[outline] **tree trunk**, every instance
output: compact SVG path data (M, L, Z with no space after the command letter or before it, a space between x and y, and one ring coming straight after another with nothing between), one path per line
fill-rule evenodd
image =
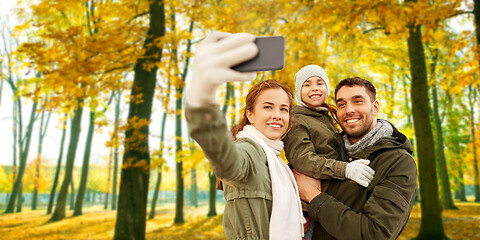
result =
M459 187L458 188L456 192L455 190L455 198L463 202L467 202L466 195L464 180L463 170L460 166L458 169L458 173L459 177L458 182Z
M432 129L430 122L428 91L427 74L423 44L421 37L421 25L409 25L408 49L410 62L410 68L412 79L411 87L412 109L413 118L414 122L415 134L417 141L418 164L420 185L422 214L420 231L416 239L446 239L443 228L441 214L441 208L438 196L438 187L433 136Z
M475 180L474 178L475 183L474 187L475 189L475 202L480 202L480 180L479 176L478 159L476 149L476 140L475 135L472 135L474 150L474 154L475 176ZM477 43L477 47L480 47L480 0L474 0L474 11L475 27L475 31ZM477 57L477 58L479 62L479 68L480 66L480 57ZM472 126L473 124L473 120L472 122Z
M74 209L75 193L74 185L73 176L71 181L70 188L70 193L71 191L70 198L70 210L73 210Z
M64 178L60 189L56 204L55 209L52 216L49 221L52 222L61 220L65 218L68 189L69 185L73 182L72 176L74 164L75 157L78 144L81 127L81 122L83 110L83 101L79 100L78 102L78 106L74 113L71 124L70 136L70 140L68 148L66 163ZM73 190L71 194L71 199L73 199Z
M13 145L12 143L13 151L12 150L13 154L12 158L13 160L12 167L13 165L12 174L13 175L12 190L13 190L18 173L17 162L17 153L18 133L18 128L21 127L18 123L18 104L20 104L19 100L13 102L13 113L12 111L13 119L12 123L13 141Z
M111 180L112 168L113 154L113 150L110 150L109 160L107 168L108 173L107 182L106 192L105 193L104 210L106 210L108 209L109 201L109 191L108 187L110 184Z
M23 199L24 201L23 196L23 183L20 183L20 188L18 193L17 204L16 213L21 212L22 209Z
M182 118L181 114L182 106L182 97L183 91L183 87L179 88L176 88L176 96L178 97L176 100L176 108L175 121L176 129L175 133L176 139L176 146L175 150L176 156L176 195L175 214L174 223L185 223L183 212L184 200L184 190L183 167L183 163L181 159L179 159L178 155L182 150L182 143L181 139L182 135L182 124L181 120Z
M36 174L36 178L34 182L34 189L32 203L32 210L36 210L37 209L38 189L39 185L38 181L40 180L41 175L40 175L42 159L43 142L48 126L51 114L51 112L49 112L49 113L46 120L45 119L45 108L42 108L40 125L39 134L38 145L37 154L37 158L35 161Z
M450 185L448 171L446 161L445 153L445 149L442 126L439 110L438 101L437 89L435 85L432 87L433 107L434 119L435 125L437 149L436 147L437 161L439 168L438 174L440 179L440 194L442 201L444 209L458 209L454 204L452 193L450 189Z
M477 143L476 134L475 111L475 105L477 101L477 90L469 84L468 89L468 97L470 108L469 114L470 124L471 137L473 149L474 179L474 186L475 202L480 202L480 181L477 150Z
M32 106L32 110L31 110L29 123L27 127L27 131L24 140L24 145L23 141L19 141L20 158L19 164L19 168L18 172L12 192L11 196L8 203L5 213L14 213L15 203L16 197L20 196L21 197L23 176L25 171L26 163L30 146L32 131L35 120L35 114L37 107L37 102L34 102ZM21 210L22 200L18 201L17 211ZM22 137L20 134L20 138Z
M209 179L209 210L207 214L208 217L212 217L217 215L216 208L216 187L217 179L214 173L213 172L209 172L211 173L208 173Z
M149 123L151 116L156 80L156 76L158 67L155 63L160 62L162 51L154 42L165 34L165 26L164 5L162 0L151 0L149 6L150 24L146 39L143 47L145 51L144 56L137 59L134 69L135 74L132 89L131 96L137 98L142 101L131 101L129 108L128 123L136 123L138 120L146 122L136 129L130 127L126 130L125 137L125 151L123 159L118 207L116 221L114 239L127 239L132 240L145 239L146 225L146 212L148 193L150 165L149 142ZM152 66L148 68L143 68L148 64Z
M13 137L12 146L13 147L12 152L12 158L13 162L12 167L13 165L12 174L13 175L12 190L14 188L17 176L17 143L19 149L21 146L20 141L17 140L21 136L23 125L21 115L22 111L21 110L21 101L19 96L18 98L14 98L13 102L12 113L12 133ZM13 70L12 57L8 57L6 62L7 70L8 75L6 80L10 87L15 96L16 96L17 88L13 79ZM9 54L12 52L8 44L7 35L2 34L3 39L4 49L5 56L13 56ZM1 81L2 87L4 81ZM12 196L10 193L10 195L9 200ZM15 206L11 207L13 213L13 207ZM7 200L7 206L9 201Z
M197 189L197 180L196 169L192 169L191 172L191 181L190 194L191 206L193 206L195 208L199 207L198 206Z
M104 210L107 210L108 208L108 203L109 199L108 201L109 197L109 192L107 192L109 191L105 192L104 206Z
M48 206L47 210L47 214L50 214L52 211L58 181L63 155L66 132L67 126L66 128L67 120L67 115L64 122L62 125L63 127L61 140L60 144L60 148L59 155L57 161L57 165L56 169L53 183L52 188L50 194Z
M118 135L119 125L120 109L122 93L123 90L118 92L116 96L115 115L115 119L114 134L115 142L113 160L114 161L113 172L112 194L112 210L116 210L117 202L117 185L118 179L117 181L118 171L118 154L119 144Z
M89 163L91 151L91 147L93 139L95 126L95 112L91 109L89 121L89 126L83 159L82 170L81 177L76 199L73 216L77 216L82 215L82 209L85 192L87 184L88 177Z
M405 102L404 106L406 110L407 113L411 113L412 111L410 105L411 100L409 95L408 92L409 91L405 91L404 98ZM414 128L413 123L413 116L412 118L411 114L407 114L407 126L413 129ZM402 79L402 84L405 89L407 89L408 88L407 77L408 76L404 76ZM415 146L416 143L415 143L414 139L409 139L413 148L416 149ZM415 151L413 154L415 155Z
M91 203L92 196L91 191L88 187L86 190L86 197L85 201L88 203Z
M182 106L183 106L182 102L184 87L190 59L190 57L187 57L185 62L183 71L181 75L182 82L179 86L175 88L176 92L176 100L175 107L176 111L175 120L176 129L175 133L176 139L176 154L182 151L182 146L181 142L182 132L181 118ZM177 186L176 193L176 203L174 223L181 223L185 222L183 214L184 198L184 189L183 168L183 164L182 160L177 158L176 161L176 182ZM175 14L173 10L171 15L172 29L175 30ZM177 53L176 49L172 50L173 54L173 61L178 65L178 60ZM189 27L189 32L192 33L194 23L194 19L191 19ZM191 48L191 41L190 38L187 42L187 48L186 52L189 53Z
M38 191L38 190L39 189L35 188L32 195L33 195L32 198L32 205L31 209L34 210L38 209L37 208Z
M474 16L475 22L474 20L475 26L475 31L477 43L477 47L480 46L480 0L474 0ZM480 66L480 58L478 58L479 62L479 68Z
M160 165L157 170L157 179L156 181L154 193L151 204L151 208L149 216L149 219L153 219L155 215L156 204L158 197L160 187L162 178L162 169L161 171L162 166Z
M174 223L185 223L183 210L184 204L184 189L183 166L183 160L181 155L182 149L182 123L181 119L182 119L183 94L185 82L185 78L182 78L182 82L176 84L175 91L175 135L176 139L175 144L176 177L176 191L175 208L175 212ZM171 11L170 18L172 32L176 31L176 26L175 11L174 7L171 7ZM172 48L171 60L174 66L178 67L179 64L178 59L176 47ZM172 42L173 47L178 43ZM176 76L177 71L174 69L173 71Z
M159 165L157 171L157 179L154 192L153 198L151 204L151 208L149 216L149 219L153 219L155 214L156 204L160 187L161 183L162 175L162 165ZM165 132L166 121L167 119L168 107L165 107L165 110L163 114L161 126L160 141L160 149L161 153L162 153L160 157L163 157L164 140ZM168 84L168 89L170 89L170 84Z

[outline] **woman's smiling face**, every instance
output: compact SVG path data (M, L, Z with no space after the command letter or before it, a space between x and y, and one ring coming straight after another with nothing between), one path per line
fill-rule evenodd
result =
M252 111L247 110L246 115L251 125L261 132L264 136L272 140L278 140L285 134L288 129L289 119L290 118L289 109L290 104L288 95L282 88L271 88L261 92L255 101Z

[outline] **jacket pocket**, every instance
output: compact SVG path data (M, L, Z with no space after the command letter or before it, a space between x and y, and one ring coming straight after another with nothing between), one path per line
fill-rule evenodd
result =
M224 195L226 200L232 200L240 198L262 198L268 200L272 200L272 196L271 192L268 192L260 190L250 190L246 189L236 190L232 189L231 191L226 191Z
M400 210L403 212L407 209L409 205L407 200L397 191L391 188L379 185L378 187L377 185L374 191L374 196L377 198L387 200L392 203Z

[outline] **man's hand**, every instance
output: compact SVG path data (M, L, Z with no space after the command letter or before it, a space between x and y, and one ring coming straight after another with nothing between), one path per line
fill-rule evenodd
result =
M245 82L255 80L256 73L247 72L243 73L231 69L231 67L243 62L251 59L257 55L258 49L255 43L255 36L247 33L239 33L235 34L220 32L214 32L205 38L197 48L194 59L193 66L192 83L188 86L187 93L187 102L193 106L198 106L212 104L217 104L216 97L216 91L220 85L226 82L241 81Z
M306 216L304 217L306 221L304 224L304 233L305 233L310 230L311 222L312 222L310 217Z
M364 187L368 187L368 186L371 182L374 176L375 171L370 167L368 166L370 162L369 160L364 159L360 159L351 162L347 164L345 171L345 177L354 181L358 184Z
M293 174L296 180L297 185L298 187L300 198L305 201L309 203L310 203L312 199L322 192L321 189L321 181L318 179L312 178L305 175L299 172L294 169L292 169Z

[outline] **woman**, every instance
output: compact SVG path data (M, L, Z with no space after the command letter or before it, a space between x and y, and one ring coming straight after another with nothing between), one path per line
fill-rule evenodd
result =
M274 80L264 81L254 86L248 93L243 118L239 124L232 129L233 137L227 128L226 120L215 100L215 92L220 84L227 81L252 81L256 74L235 72L231 67L254 57L258 50L254 44L255 36L248 34L232 34L216 32L205 39L198 48L195 59L192 82L187 91L187 104L185 112L190 134L202 148L212 167L215 174L224 181L224 191L226 202L223 221L225 233L228 239L301 239L303 235L303 219L297 187L290 169L279 156L283 146L281 139L287 132L291 125L290 111L293 103L292 93L287 87Z

